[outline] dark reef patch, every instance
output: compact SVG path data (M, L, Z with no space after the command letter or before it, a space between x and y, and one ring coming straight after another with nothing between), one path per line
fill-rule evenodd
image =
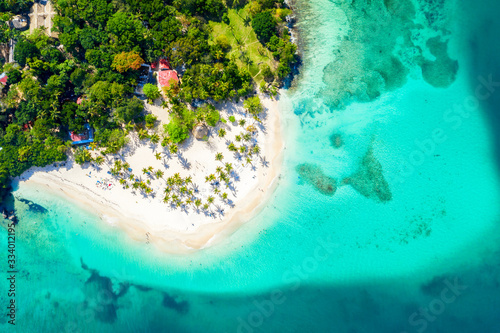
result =
M163 292L163 299L162 304L164 307L172 309L176 311L181 314L184 314L188 312L189 308L189 303L186 301L178 301L176 296L172 296L167 293Z
M18 198L17 200L27 205L28 205L29 210L37 213L41 213L44 214L48 212L48 210L42 206L31 201L23 198Z
M374 155L372 149L370 148L363 158L357 172L348 178L344 179L342 183L351 185L354 189L362 195L368 198L378 200L382 202L391 201L392 196L389 185L384 177L381 164Z
M91 269L81 260L81 265L83 269L89 271L91 275L84 284L83 291L85 295L85 300L83 303L83 307L92 311L96 320L107 323L112 323L116 321L117 317L117 302L118 298L124 295L128 290L130 284L124 283L120 283L118 292L114 290L112 279L100 275L97 270Z
M312 186L321 193L325 195L333 196L335 193L337 187L335 179L324 174L320 167L316 165L312 164L305 163L297 166L296 169L302 179Z
M437 88L445 88L450 86L455 81L459 66L457 61L450 58L447 49L447 42L441 41L440 37L429 38L426 44L432 55L436 57L436 60L432 61L425 59L423 60L421 65L423 78L428 83Z
M337 133L335 133L330 136L330 140L331 144L334 148L338 148L342 147L344 143L341 135Z

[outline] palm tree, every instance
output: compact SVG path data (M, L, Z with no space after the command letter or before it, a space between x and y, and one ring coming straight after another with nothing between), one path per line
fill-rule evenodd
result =
M210 207L209 206L208 204L204 204L203 207L204 210L206 210Z
M217 50L215 56L217 60L218 58L218 60L223 58L224 56L224 52L221 50Z
M97 150L97 143L95 142L91 142L89 145L92 150Z
M153 168L154 167L150 166L147 168L150 173L154 172L153 171Z
M142 140L148 138L149 138L149 133L146 131L148 130L140 129L138 132L139 139Z
M230 173L233 168L232 169L232 164L230 163L225 163L225 168L226 172Z
M183 182L182 178L181 178L179 173L175 173L173 177L176 184L181 185Z
M245 146L241 146L239 149L240 153L242 153L242 154L246 152L247 152L247 147Z
M193 177L189 176L185 178L184 181L186 185L188 185L192 183L192 178Z
M217 168L216 166L216 171L219 175L220 174L223 172L223 168L219 166Z
M155 173L155 175L158 179L163 177L164 173L162 170L157 170Z
M120 171L122 167L122 164L120 160L116 160L114 163L114 166L118 169L116 170Z
M223 172L222 171L219 175L219 179L222 181L226 180L227 178L226 179L226 174Z
M170 196L169 195L165 195L163 199L163 200L164 203L168 203L170 199Z
M240 121L239 119L239 125L243 127L245 125L246 121L245 119L241 119Z
M156 160L160 160L161 158L161 153L157 152L156 154L155 152L155 156Z
M253 153L258 154L260 153L260 147L257 145L255 145L252 149Z
M207 202L211 204L213 203L215 198L213 196L210 196L207 198Z
M240 135L236 135L235 140L238 142L242 141L241 140L241 136Z
M231 142L228 146L228 148L229 150L234 152L237 151L237 148L234 143Z
M219 137L224 137L226 133L226 130L222 128L220 128L218 132Z
M164 190L165 195L166 194L170 193L172 189L170 187L166 187Z
M142 171L143 174L147 174L148 173L148 169L147 168L143 168Z
M251 135L250 133L246 133L243 135L243 139L246 141L249 141L251 139Z
M214 188L213 190L214 194L217 194L221 191L217 188Z
M187 206L188 205L192 203L192 200L189 198L187 198L185 202Z
M135 177L134 174L130 174L129 176L129 180L132 180L130 181L134 180Z
M223 193L222 194L222 199L225 200L228 198L228 194L225 192Z
M246 160L247 164L252 164L252 159L249 157L247 157Z
M222 161L223 157L223 154L219 152L220 153L216 153L215 158L216 161Z
M160 138L158 134L155 133L151 135L150 138L150 139L153 144L158 144L160 140Z
M94 160L94 162L98 165L102 165L104 162L104 157L102 156L97 156Z
M130 164L126 162L124 163L123 164L123 168L126 172L130 167Z
M178 151L178 146L174 144L172 144L171 146L170 144L169 150L172 154L176 154Z
M198 209L199 207L202 203L203 202L199 199L196 199L194 202L195 205Z
M134 129L134 125L130 122L128 122L125 126L125 130L127 134Z

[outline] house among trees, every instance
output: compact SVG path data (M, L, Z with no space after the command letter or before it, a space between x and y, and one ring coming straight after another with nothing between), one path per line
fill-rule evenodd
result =
M94 130L88 125L90 124L85 124L84 127L85 129L83 133L78 134L73 131L70 132L70 136L73 145L77 145L90 143L94 141Z
M170 63L165 59L161 58L159 62L159 67L158 80L160 87L161 88L165 87L169 87L173 82L178 82L179 80L178 76L176 71L171 69Z

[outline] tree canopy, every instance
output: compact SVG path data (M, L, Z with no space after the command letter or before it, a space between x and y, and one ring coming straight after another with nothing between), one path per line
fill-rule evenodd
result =
M275 35L276 31L276 20L272 15L270 11L265 11L256 14L252 20L252 26L257 36L261 42L266 43L271 39L271 37Z

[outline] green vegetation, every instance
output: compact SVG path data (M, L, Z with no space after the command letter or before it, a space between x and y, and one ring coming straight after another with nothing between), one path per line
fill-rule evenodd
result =
M27 12L32 3L24 0L0 0L0 45L13 38L17 41L14 58L18 64L7 64L5 59L0 59L0 73L4 72L8 75L7 86L0 88L0 195L9 188L9 178L20 174L33 165L41 166L65 160L70 146L68 132L81 133L87 124L95 130L94 141L102 154L116 154L128 141L127 134L136 128L140 138L158 142L176 152L177 144L188 138L195 125L202 123L212 127L222 120L218 111L209 103L247 97L261 81L278 85L279 80L290 73L290 65L295 59L295 47L290 43L283 20L289 12L280 0L148 0L51 0L57 13L53 20L53 27L58 33L58 39L49 37L40 29L31 34L10 29L7 23L15 14ZM158 61L159 57L166 57L174 68L185 67L180 81L164 91L166 97L162 104L171 116L162 138L156 133L152 133L156 120L152 115L143 115L144 103L132 94L139 80L141 63ZM161 92L155 84L145 84L143 90L149 102L161 97ZM80 163L98 160L87 150L74 149L74 157ZM247 101L250 114L258 115L258 106ZM201 101L206 103L197 108L189 104Z
M249 98L244 102L244 106L247 111L254 116L258 116L263 110L263 108L261 104L260 100L261 99L257 96ZM239 122L241 126L244 126L245 122L243 120L243 123Z
M276 22L270 11L265 11L256 14L252 20L252 27L260 41L267 43L271 38L271 37L275 35L276 26Z
M148 83L144 85L143 90L144 93L148 99L148 100L150 103L155 100L159 98L161 95L160 91L157 86L157 85L152 84Z

